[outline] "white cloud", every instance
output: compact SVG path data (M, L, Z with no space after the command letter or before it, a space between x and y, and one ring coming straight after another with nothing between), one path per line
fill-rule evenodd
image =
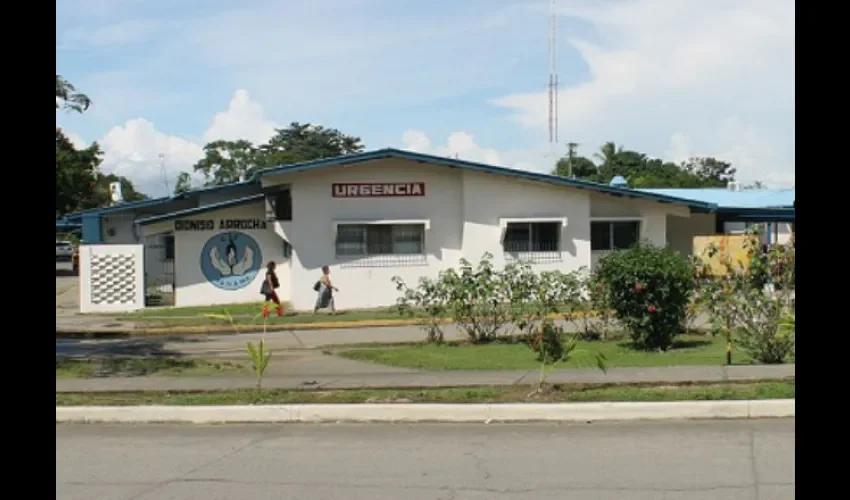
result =
M415 130L408 130L402 136L403 149L423 153L495 165L502 165L502 160L497 150L483 147L477 144L469 133L463 132L454 132L449 135L446 146L432 146L431 141L424 132Z
M661 155L671 137L680 149L683 138L690 140L687 150L734 160L742 180L784 181L794 178L793 148L795 37L795 13L793 0L718 0L710 2L683 2L679 0L636 0L629 2L573 2L563 9L563 14L593 24L600 41L568 40L588 65L591 75L589 80L563 88L559 96L559 122L562 141L600 144L609 140L655 155ZM525 127L544 128L547 122L547 96L545 91L510 94L491 101L494 105L511 111L514 120Z
M202 176L194 173L193 165L204 156L203 145L186 138L160 131L149 121L140 117L126 121L123 125L113 127L98 141L104 154L101 170L106 173L113 173L130 179L139 191L152 196L163 196L172 191L180 172L189 172L196 183L202 182ZM216 113L203 137L204 143L217 139L232 140L245 138L255 143L265 142L274 132L276 123L265 119L262 105L250 99L246 90L236 90L226 111ZM65 131L70 140L78 147L87 145L76 133ZM168 191L165 184L167 178Z
M216 113L208 130L204 133L203 138L205 142L211 142L215 140L233 140L246 139L255 144L262 144L272 137L279 126L273 121L265 119L263 108L258 102L251 99L247 91L240 89L235 92L226 111Z
M427 154L483 163L496 166L501 166L523 170L548 173L554 163L549 154L541 150L530 149L520 150L499 150L482 146L476 143L472 135L462 131L450 133L444 146L435 146L424 132L417 130L407 130L401 137L401 149Z
M154 196L169 194L165 186L166 178L169 184L168 189L173 189L177 177L181 171L192 171L192 165L203 157L202 146L181 137L169 135L157 130L152 123L142 118L134 118L122 125L112 128L99 142L104 152L104 157L101 166L102 171L126 177L131 180L139 191Z

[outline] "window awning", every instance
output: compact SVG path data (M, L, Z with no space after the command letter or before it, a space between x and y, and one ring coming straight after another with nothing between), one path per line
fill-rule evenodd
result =
M500 218L499 221L500 228L504 231L509 223L559 223L563 227L567 227L568 221L567 217L556 217L526 217L504 218Z
M347 219L343 220L333 220L333 232L336 234L340 225L424 225L425 230L430 230L431 223L430 219Z

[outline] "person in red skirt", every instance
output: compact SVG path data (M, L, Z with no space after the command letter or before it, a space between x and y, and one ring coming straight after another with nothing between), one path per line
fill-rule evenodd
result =
M276 289L279 288L279 281L275 271L276 266L275 262L272 261L267 264L267 271L265 275L265 279L261 287L261 294L263 294L265 298L265 302L262 309L263 318L269 316L268 302L274 302L277 306L277 316L281 317L284 316L284 309L276 293Z

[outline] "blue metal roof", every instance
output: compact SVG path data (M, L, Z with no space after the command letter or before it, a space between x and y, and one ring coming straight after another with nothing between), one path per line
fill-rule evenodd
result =
M80 229L83 225L79 223L73 223L66 220L56 220L56 229Z
M715 208L715 204L669 194L648 192L558 176L508 168L467 161L424 154L390 148L373 151L322 159L261 170L254 175L253 180L269 175L300 172L324 167L341 166L389 158L406 160L451 167L492 174L513 177L556 185L600 192L616 196L643 199L665 203L678 204L696 208L710 210Z
M68 221L81 220L84 215L91 215L96 214L98 215L117 212L132 209L149 207L169 202L173 199L172 196L152 199L142 200L134 202L127 202L108 207L90 209L69 213L64 216Z
M140 225L144 225L199 214L222 209L246 204L263 200L265 195L261 194L257 194L245 197L206 205L199 207L172 212L166 214L137 219L135 222Z
M720 209L741 208L759 209L764 208L793 208L795 197L795 188L779 189L748 189L735 191L725 188L706 188L702 189L636 189L636 191L679 197L714 204Z
M70 213L63 216L67 219L81 219L83 215L95 214L101 215L134 209L146 208L176 201L189 199L202 194L207 194L220 191L240 188L246 186L259 184L258 180L251 179L247 181L215 186L200 188L170 196L132 202L121 203L113 206L86 210Z

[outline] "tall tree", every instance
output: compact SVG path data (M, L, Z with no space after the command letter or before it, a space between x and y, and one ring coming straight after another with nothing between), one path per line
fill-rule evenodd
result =
M712 157L695 157L683 162L682 169L692 174L701 180L704 187L726 187L730 181L734 181L736 169L732 167L730 163L716 159Z
M259 167L256 148L247 140L229 141L219 140L207 144L204 148L205 156L194 166L194 170L201 173L205 176L207 185L222 185L237 182L251 176Z
M275 135L266 143L258 147L245 140L233 141L214 141L205 146L205 157L194 166L194 170L205 175L207 185L219 185L231 183L251 177L258 169L267 168L362 152L363 146L359 137L346 135L335 129L314 125L294 122L290 126L277 130Z
M191 191L192 190L191 177L188 172L181 172L178 177L174 190L175 195Z
M577 150L579 144L571 142L567 144L567 154L558 160L552 172L552 175L582 179L593 180L597 174L597 167L590 159L578 155Z
M359 137L346 135L338 130L308 123L304 124L293 122L288 127L276 130L276 134L265 144L259 147L259 159L265 168L357 153L362 152L364 148Z
M98 207L100 201L96 195L97 189L97 168L101 161L101 151L98 144L94 142L90 147L78 151L58 127L56 133L56 212L57 218L66 213L78 210Z
M617 155L623 152L622 145L618 148L615 142L609 141L604 144L600 147L600 151L594 155L604 166L609 163L615 159Z
M63 108L66 110L74 111L81 113L89 108L92 103L91 99L85 94L78 91L71 83L64 79L61 75L56 74L56 109Z

